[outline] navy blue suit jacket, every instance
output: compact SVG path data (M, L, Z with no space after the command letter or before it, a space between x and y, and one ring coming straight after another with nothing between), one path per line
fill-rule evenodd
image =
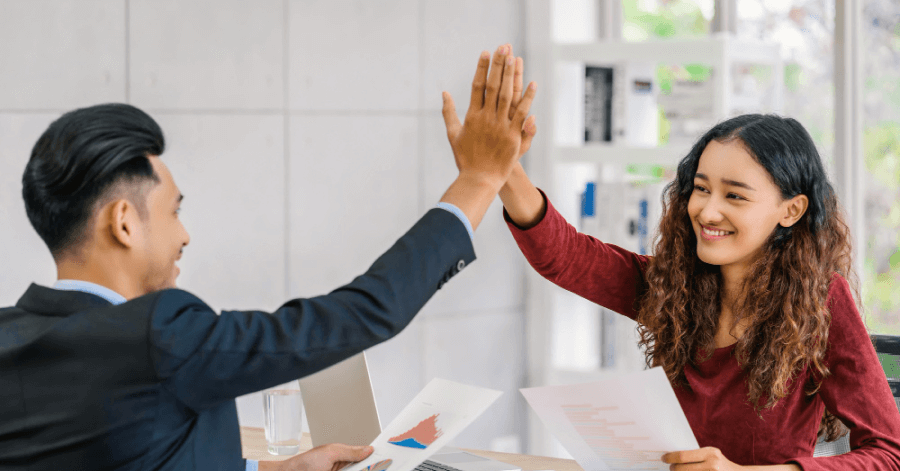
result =
M0 469L244 470L234 398L317 372L399 333L442 285L475 258L470 238L460 219L443 209L432 209L370 267L366 273L325 296L288 301L273 313L226 311L218 315L199 298L177 288L152 293L117 306L88 293L63 291L32 285L13 308L0 309Z

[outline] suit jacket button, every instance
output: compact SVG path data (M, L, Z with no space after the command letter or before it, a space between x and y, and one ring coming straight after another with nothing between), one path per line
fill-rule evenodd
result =
M459 260L456 267L457 271L461 271L465 266L466 265L464 260L460 259L462 260Z

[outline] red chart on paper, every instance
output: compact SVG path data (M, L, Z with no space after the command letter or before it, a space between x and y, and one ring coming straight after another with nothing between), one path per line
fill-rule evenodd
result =
M430 445L442 435L442 431L437 426L436 422L439 414L434 414L403 434L391 438L387 441L392 444L405 447L423 449Z

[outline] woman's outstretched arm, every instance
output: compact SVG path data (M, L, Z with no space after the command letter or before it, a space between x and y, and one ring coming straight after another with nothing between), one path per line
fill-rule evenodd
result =
M543 197L527 176L521 163L517 163L505 185L501 189L499 193L504 206L511 220L523 230L534 226L543 218L546 212L546 205Z

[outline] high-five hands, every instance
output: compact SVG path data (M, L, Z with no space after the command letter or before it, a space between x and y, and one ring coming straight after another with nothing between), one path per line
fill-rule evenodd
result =
M453 100L449 93L443 92L443 114L449 139L460 174L466 174L482 180L499 189L507 179L518 159L530 146L535 129L533 116L526 127L526 119L536 92L536 84L530 83L523 97L522 92L522 61L513 55L511 45L499 46L493 56L492 67L489 53L483 52L479 60L472 86L472 95L464 123L460 123Z

